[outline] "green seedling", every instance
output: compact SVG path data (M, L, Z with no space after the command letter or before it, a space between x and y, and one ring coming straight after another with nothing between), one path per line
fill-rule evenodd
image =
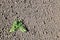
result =
M23 23L22 20L15 20L12 25L11 30L10 28L10 32L13 32L19 29L19 30L23 32L27 32L27 29L25 28Z

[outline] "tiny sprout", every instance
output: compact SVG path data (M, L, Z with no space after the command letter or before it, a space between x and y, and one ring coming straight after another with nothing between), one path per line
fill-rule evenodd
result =
M10 32L13 32L19 29L19 30L23 32L27 32L27 29L25 28L22 20L15 20L12 25L11 30L10 28Z

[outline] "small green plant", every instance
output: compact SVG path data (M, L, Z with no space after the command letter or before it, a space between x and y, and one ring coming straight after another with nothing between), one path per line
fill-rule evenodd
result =
M23 32L27 32L27 29L25 28L22 20L15 20L12 25L11 30L10 28L10 32L13 32L19 29L19 30Z

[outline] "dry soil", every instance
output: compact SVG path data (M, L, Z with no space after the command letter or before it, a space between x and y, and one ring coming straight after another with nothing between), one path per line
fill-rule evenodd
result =
M60 0L0 0L0 40L60 40ZM11 33L9 31L11 27L12 23L15 19L19 18L17 19L23 19L24 20L24 24L25 24L29 31L27 33L23 33L19 30L16 31Z

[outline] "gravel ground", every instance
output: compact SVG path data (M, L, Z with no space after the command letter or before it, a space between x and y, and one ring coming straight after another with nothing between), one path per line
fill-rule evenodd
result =
M60 0L0 0L0 40L60 40ZM23 19L24 20L24 24L25 24L29 31L27 33L23 33L19 30L18 30L15 32L10 33L9 31L11 27L12 23L15 19L19 18L17 19Z

